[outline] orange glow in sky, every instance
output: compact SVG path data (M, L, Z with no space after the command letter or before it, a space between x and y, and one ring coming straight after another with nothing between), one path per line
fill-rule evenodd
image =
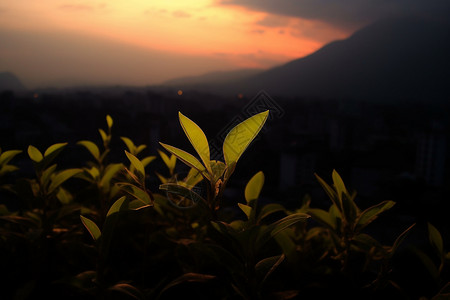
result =
M84 0L42 0L38 1L16 0L0 5L0 28L17 32L32 32L35 37L41 34L59 34L68 38L72 35L89 37L90 39L109 41L135 49L154 51L165 55L189 58L194 57L199 61L197 69L191 70L192 75L220 69L257 68L269 68L309 54L331 41L347 37L349 33L320 22L254 11L237 6L223 5L213 0L162 0L158 1L138 0L82 1ZM161 71L161 81L172 77L190 75L186 68L182 69L183 61L180 57L177 63L180 67L179 73L176 66L171 66ZM14 68L14 63L0 61L0 68ZM17 52L11 59L19 59ZM203 65L199 57L207 59ZM19 65L18 69L26 69ZM13 48L8 52L15 52Z

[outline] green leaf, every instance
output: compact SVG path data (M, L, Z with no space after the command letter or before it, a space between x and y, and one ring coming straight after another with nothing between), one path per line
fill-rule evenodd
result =
M230 131L225 138L223 145L223 151L225 163L229 168L232 164L236 164L240 157L260 131L267 119L269 112L267 109L267 111L257 114L247 119L230 130Z
M277 243L281 248L284 254L290 262L296 262L298 258L298 254L297 245L291 237L290 233L291 233L295 236L294 230L286 229L285 231L281 232L274 237Z
M342 203L343 213L348 223L353 224L354 224L355 220L356 219L359 212L359 210L354 201L352 197L347 193L343 193L342 196Z
M96 241L100 238L101 234L101 232L97 225L91 220L81 215L80 216L81 220L83 224L91 235L94 240Z
M205 166L202 165L195 157L188 153L182 150L172 146L161 143L160 143L165 149L174 155L184 163L189 166L196 169L197 170L203 174L205 171Z
M141 173L142 176L145 176L145 169L141 161L133 155L127 151L125 151L126 156L127 156L131 163L138 172Z
M100 181L100 187L104 187L110 185L111 183L112 178L121 170L125 167L124 166L122 163L118 163L116 164L109 164L106 168L104 172L103 176Z
M428 271L434 280L438 280L439 276L439 272L437 267L435 265L430 257L421 250L417 248L413 248L414 253L419 257L424 266Z
M153 205L143 203L141 200L137 199L133 200L128 203L128 209L133 210L139 210L145 208L150 207Z
M332 173L332 178L334 186L336 190L337 195L340 205L341 209L343 206L343 196L344 194L348 194L344 183L342 179L336 170L333 170Z
M255 267L256 272L260 274L264 274L264 276L261 282L261 285L266 281L269 275L273 273L276 268L283 262L285 258L284 254L276 256L270 257L263 259L256 264Z
M316 174L314 174L316 178L325 191L328 196L334 205L340 210L341 210L341 206L339 202L338 204L336 200L337 196L335 190L324 181L321 177Z
M377 204L366 209L360 214L355 223L356 223L356 230L359 231L365 227L377 218L379 214L390 209L391 208L395 205L395 202L391 201L384 201L382 202Z
M206 203L206 200L198 194L192 190L187 187L185 187L181 185L173 183L168 183L164 184L160 184L159 189L167 191L168 193L178 195L191 200L194 205L200 203Z
M159 295L163 293L167 290L182 283L187 282L206 282L215 278L217 277L213 275L194 273L186 273L172 281L163 288Z
M258 221L260 221L264 219L266 217L274 213L279 212L286 211L284 206L280 204L276 203L271 203L262 207L261 211L259 213L258 217Z
M158 150L158 152L161 158L169 170L170 174L173 175L173 172L175 168L176 162L176 157L175 155L171 155L170 159L165 153L160 150Z
M51 184L50 184L48 192L51 193L58 187L67 180L72 177L82 172L82 169L68 169L63 171L62 171L56 175L51 179Z
M20 169L16 166L10 165L5 165L1 167L0 168L0 176L3 176L4 174L19 170Z
M260 171L257 173L250 179L245 188L245 198L248 204L253 200L254 200L258 199L261 191L264 184L265 177L264 176L264 172Z
M430 242L437 251L440 258L443 258L445 254L444 252L443 241L442 237L440 233L435 226L428 222L427 224L428 226L428 235Z
M100 173L97 167L93 167L89 169L85 169L90 175L94 180L98 178L100 175Z
M214 182L216 182L220 179L221 179L226 169L226 165L222 162L221 161L211 160L210 163L213 179Z
M156 156L148 156L146 157L141 160L142 164L144 167L144 168L148 165L154 160L156 159Z
M352 240L352 243L359 249L366 253L369 253L373 251L372 249L376 249L378 251L372 253L375 254L379 251L383 251L383 247L376 239L369 235L364 233L356 235Z
M241 210L245 213L248 218L249 220L251 215L252 210L253 209L249 206L241 203L238 203L239 208L241 208Z
M320 209L310 208L307 212L316 220L331 229L336 230L336 225L334 219L331 217L330 213L324 210Z
M140 290L133 286L129 284L125 283L118 283L113 286L108 288L108 290L115 291L122 294L127 295L127 299L131 298L134 299L138 300L145 299L144 295Z
M42 187L43 186L47 186L50 184L50 180L55 171L57 167L56 163L42 172L42 175L40 179Z
M308 215L303 213L296 213L288 216L272 224L276 226L274 228L271 232L271 237L275 236L277 234L287 228L291 226L300 221L303 221L311 216Z
M107 143L108 139L108 135L106 133L103 129L98 129L99 132L103 141L103 143Z
M8 150L10 151L6 151L2 153L1 152L0 159L0 166L8 164L14 157L23 152L20 150Z
M212 173L210 165L210 151L208 141L204 133L199 126L180 112L179 113L179 117L180 123L184 131L190 142L200 157L209 173Z
M132 141L132 140L126 137L121 137L121 139L126 145L128 149L128 151L134 155L136 155L135 150L136 150L136 146L135 145Z
M168 182L168 179L166 178L162 175L157 172L155 172L158 178L163 184Z
M106 118L107 125L109 129L111 129L113 125L113 120L111 116L109 115L107 115Z
M31 160L32 160L37 163L41 162L44 157L43 156L41 152L35 147L31 145L29 145L28 150L28 154Z
M193 187L203 180L203 177L201 173L195 169L193 168L191 168L187 176L185 177L184 182L185 182L187 187Z
M117 213L124 209L122 208L125 207L126 209L126 204L125 202L126 198L126 196L123 196L116 201L114 203L110 208L107 213L107 217L115 213ZM123 204L125 203L125 205Z
M310 217L309 215L302 213L294 213L283 218L269 225L270 226L263 227L256 241L257 245L256 249L261 247L272 238L287 228L293 225Z
M142 145L137 146L135 150L135 155L139 154L141 152L148 147L147 146L147 145L142 144Z
M73 195L66 190L64 188L60 187L56 195L57 198L61 203L66 205L71 203L73 200Z
M398 236L394 242L392 247L390 249L391 256L393 255L403 241L406 237L407 235L410 231L415 225L415 223L414 223Z
M90 141L86 140L82 140L82 141L77 142L77 144L82 146L86 148L97 161L101 160L100 159L100 151L97 145L94 143Z
M50 156L53 153L59 150L60 150L68 144L67 142L65 143L59 143L52 145L46 149L45 154L44 152L44 157Z
M147 192L142 189L141 188L129 183L125 183L121 182L122 183L117 183L118 186L125 190L125 192L126 192L142 202L143 204L148 205L152 205L152 201L153 202L151 197Z

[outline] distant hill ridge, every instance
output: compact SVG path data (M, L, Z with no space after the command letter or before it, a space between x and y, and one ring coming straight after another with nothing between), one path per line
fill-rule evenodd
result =
M450 95L449 85L450 77L450 24L416 17L403 17L399 18L381 20L358 31L347 39L330 43L310 55L262 72L232 81L228 80L214 85L197 83L197 87L220 93L241 93L254 94L263 89L273 96L300 97L337 98L372 100L417 99L448 99Z
M21 82L13 73L9 72L0 72L0 92L7 90L16 91L22 91L27 89L25 87Z
M198 86L201 87L206 85L210 85L223 84L223 83L242 79L255 75L264 71L263 69L238 69L240 70L226 71L222 71L208 72L208 73L196 76L189 76L178 78L173 79L166 82L163 84L165 85L183 88L184 87L194 87Z

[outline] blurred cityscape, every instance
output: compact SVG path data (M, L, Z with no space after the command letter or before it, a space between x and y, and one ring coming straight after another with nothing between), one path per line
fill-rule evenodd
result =
M239 201L243 188L252 175L261 170L266 174L266 181L263 194L263 200L281 202L288 207L297 208L304 198L310 195L313 207L328 207L328 201L314 174L330 182L333 168L341 174L348 189L357 191L357 202L362 209L383 200L395 200L397 204L392 214L396 226L431 220L443 228L450 228L444 209L449 191L449 175L448 142L449 138L448 103L402 101L387 103L346 100L329 100L273 97L264 91L251 95L238 94L234 97L222 97L190 90L184 91L168 88L138 88L117 86L106 88L84 88L41 90L30 92L3 91L0 95L0 133L2 150L19 149L25 152L14 160L23 170L32 170L25 149L31 144L43 150L57 142L70 142L60 163L69 166L82 166L89 157L88 153L76 145L76 141L88 139L100 144L99 128L106 128L105 117L108 113L114 119L112 149L112 159L124 161L123 152L126 148L119 137L127 136L137 144L147 144L147 155L156 155L161 141L195 153L178 122L178 111L189 117L203 129L210 142L212 157L221 159L221 146L226 133L236 124L255 113L269 109L271 113L265 127L240 160L229 186L227 197ZM151 164L149 173L164 172L164 166L159 160ZM153 190L160 184L153 175Z

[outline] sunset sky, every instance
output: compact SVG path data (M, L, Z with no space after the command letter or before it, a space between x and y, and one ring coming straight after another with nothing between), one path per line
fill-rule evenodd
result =
M343 5L339 1L321 0L281 0L277 1L259 0L112 0L108 1L100 0L42 0L38 1L20 0L9 1L0 0L0 72L11 71L29 88L86 84L130 84L135 85L158 84L175 77L200 74L211 71L247 68L269 68L309 54L331 41L345 38L362 26L382 16L410 11L424 11L424 7L438 10L444 1L435 1L433 5L424 5L425 1L413 0L386 1L352 0Z

